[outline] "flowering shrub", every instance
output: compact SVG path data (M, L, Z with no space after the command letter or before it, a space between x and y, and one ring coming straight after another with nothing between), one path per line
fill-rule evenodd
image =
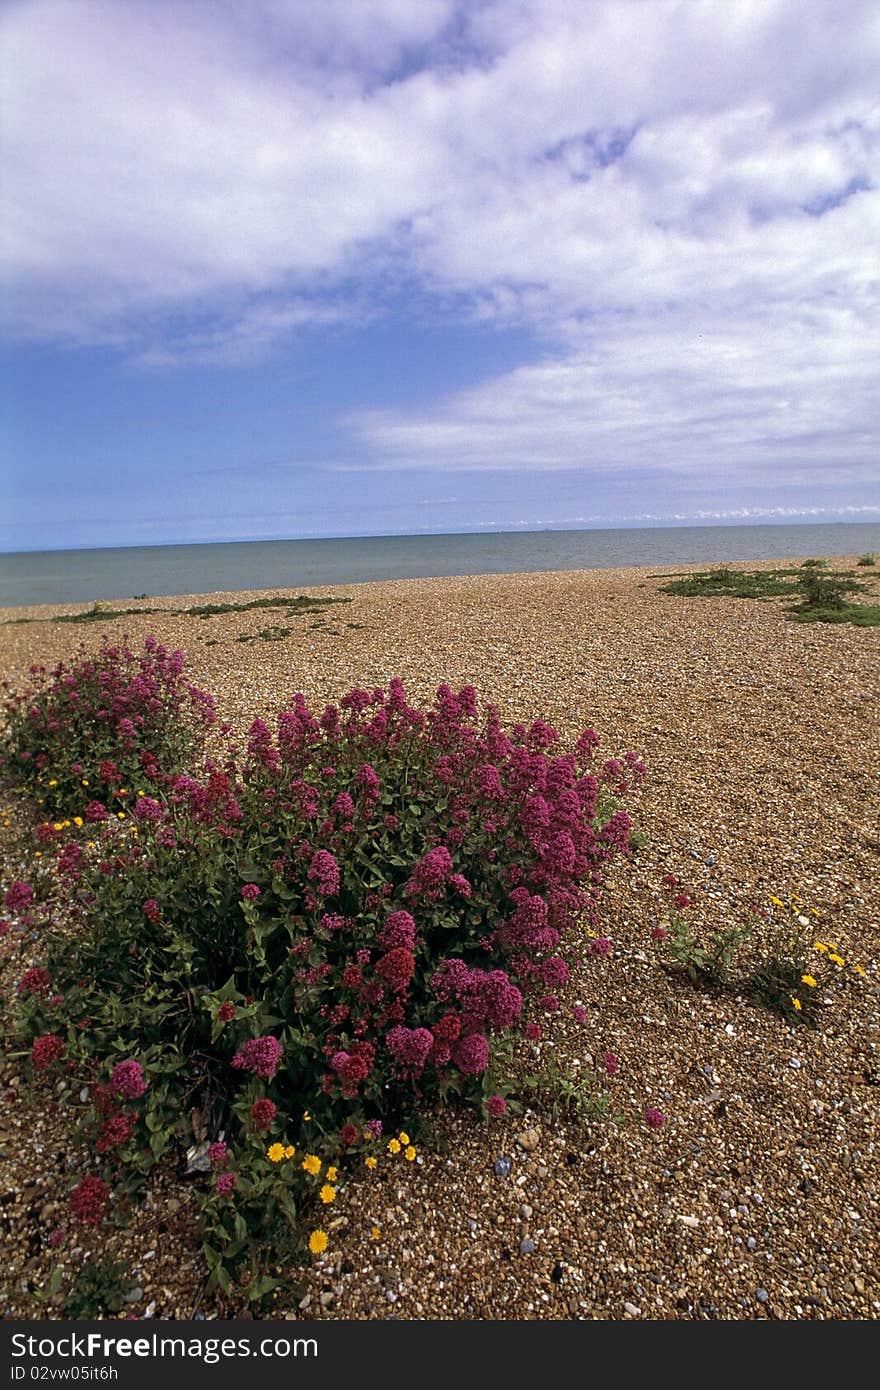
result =
M183 678L184 653L167 649L150 636L141 655L105 640L97 654L89 655L81 645L72 663L61 662L50 672L40 666L31 666L32 687L15 694L3 680L5 729L0 749L0 777L33 790L50 813L81 805L85 819L96 824L109 818L109 809L132 803L138 791L154 790L164 773L179 771L199 746L203 729L215 722L213 699Z
M387 691L354 690L316 716L299 694L271 732L262 719L253 721L243 756L207 764L202 775L164 776L141 802L135 839L113 819L98 828L96 856L59 858L59 869L88 928L49 959L50 976L64 982L67 1050L90 1067L111 1048L120 1052L107 1081L93 1080L88 1120L96 1154L143 1175L173 1140L204 1156L212 1175L202 1193L204 1245L213 1283L225 1288L238 1264L252 1264L251 1297L272 1287L262 1269L286 1230L291 1246L303 1248L302 1207L334 1200L336 1187L321 1165L346 1158L370 1167L384 1124L417 1117L419 1105L456 1093L498 1116L506 1104L490 1067L495 1041L528 1027L530 1010L559 1008L556 990L567 980L566 946L575 924L596 924L603 865L629 848L630 820L616 803L646 772L635 754L597 764L593 730L564 753L556 732L541 720L505 731L492 705L480 715L475 691L441 686L430 711L415 710L396 679ZM49 1026L40 990L25 997L34 1032ZM612 949L604 938L594 938L595 955Z

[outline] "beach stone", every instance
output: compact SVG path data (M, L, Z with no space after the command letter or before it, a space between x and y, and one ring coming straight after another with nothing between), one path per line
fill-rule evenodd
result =
M521 1254L526 1255L534 1253L536 1246L534 1240L528 1238L521 1241L519 1248Z
M493 1165L493 1171L496 1176L504 1178L508 1177L511 1171L512 1165L512 1158L504 1156L496 1159Z
M528 1153L534 1152L538 1147L540 1143L540 1134L537 1129L531 1128L516 1135L517 1143Z

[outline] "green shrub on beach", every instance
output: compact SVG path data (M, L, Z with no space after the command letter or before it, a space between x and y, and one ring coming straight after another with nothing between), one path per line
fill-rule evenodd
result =
M490 1118L507 1108L506 1070L492 1060L558 1010L569 939L580 924L596 921L603 867L630 848L630 820L617 803L646 773L635 753L598 763L591 729L566 753L555 730L539 719L506 732L493 706L480 710L474 689L440 687L430 710L413 709L395 679L387 691L357 689L315 714L298 694L272 731L254 719L243 754L231 748L198 771L152 769L152 785L123 820L114 817L60 837L48 826L59 888L75 913L75 927L48 933L45 963L26 972L17 986L16 1025L35 1085L50 1085L63 1067L72 1128L91 1152L91 1163L69 1195L71 1220L90 1227L122 1220L158 1163L184 1163L196 1186L209 1287L263 1305L277 1283L272 1267L320 1252L328 1240L319 1215L333 1204L340 1184L414 1158L425 1108L458 1098ZM69 756L82 763L93 735L104 730L95 669L116 671L117 660L102 649L101 658L79 658L91 699L88 719L68 724ZM8 911L29 911L32 887L17 881L5 894ZM589 1101L582 1086L566 1100L586 1117ZM54 700L65 681L66 666L49 681ZM611 948L605 939L591 943L597 956Z
M40 666L30 667L31 685L16 693L3 680L5 725L0 745L0 775L6 782L29 788L48 815L60 814L73 805L82 806L84 819L100 823L113 813L124 815L139 793L152 786L157 773L179 771L199 750L205 730L215 722L213 698L185 679L183 652L172 652L149 637L141 654L105 639L97 653L91 655L81 645L71 663L60 662L51 672Z

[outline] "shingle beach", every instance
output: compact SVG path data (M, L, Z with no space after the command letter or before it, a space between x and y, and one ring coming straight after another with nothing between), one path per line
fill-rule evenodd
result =
M190 677L215 695L220 715L242 731L256 714L271 720L301 690L314 705L400 676L412 703L427 704L439 683L474 684L481 699L498 705L505 724L543 717L571 744L584 727L595 728L607 757L634 750L648 765L648 779L626 806L644 842L629 859L615 861L605 883L600 924L614 951L578 961L547 1039L533 1045L535 1066L553 1056L568 1078L590 1073L621 1119L580 1124L548 1107L484 1122L461 1110L438 1117L435 1145L421 1145L418 1158L342 1184L329 1221L329 1248L282 1285L271 1317L300 1319L876 1319L880 1310L880 999L880 629L789 622L782 601L682 598L658 591L672 570L628 569L413 580L296 590L352 600L314 617L277 618L263 609L200 617L155 613L71 627L47 619L85 607L0 609L0 670L15 688L25 685L30 662L52 663L108 633L140 645L149 634L186 652ZM772 896L814 914L817 936L866 973L846 975L816 1030L796 1028L744 997L703 991L662 970L651 928L667 920L664 876L674 874L690 897L689 921L704 934L754 920ZM75 1267L91 1248L86 1238L55 1253L46 1240L62 1209L66 1175L81 1156L69 1150L63 1108L49 1113L6 1061L0 1127L0 1316L9 1319L60 1316L28 1293L45 1285L54 1259ZM108 1242L135 1275L140 1296L125 1311L163 1318L234 1315L245 1303L216 1304L201 1297L204 1272L188 1228L196 1210L187 1185L169 1166L130 1226ZM167 611L198 602L246 602L271 591L149 600ZM7 957L2 966L7 997L23 965ZM277 620L292 630L276 641L257 636ZM646 1106L666 1117L657 1129L643 1122ZM619 1067L609 1076L599 1060L610 1051Z

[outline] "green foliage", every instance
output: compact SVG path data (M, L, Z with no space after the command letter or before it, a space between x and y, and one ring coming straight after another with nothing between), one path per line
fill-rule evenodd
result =
M860 556L857 561L857 565L861 567L873 567L876 563L876 557L871 553L867 553Z
M126 1273L125 1268L120 1262L107 1258L89 1260L78 1269L63 1300L62 1311L64 1317L72 1320L97 1319L106 1314L116 1314L121 1310L136 1286Z
M137 793L152 789L157 776L178 772L201 748L205 731L215 721L213 699L184 678L184 653L170 652L150 636L140 654L105 639L97 652L89 653L81 644L72 663L60 662L51 672L42 667L31 667L31 686L16 694L3 681L6 723L0 742L0 775L6 783L30 789L48 815L76 814L98 823L134 804Z
M867 591L868 586L857 582L852 571L822 573L826 560L809 560L798 569L785 568L755 571L735 571L728 568L719 568L678 577L661 586L660 592L687 597L727 597L766 600L781 597L800 597L801 602L784 610L791 620L799 622L850 623L857 626L872 626L880 623L880 606L848 603L845 596L858 591Z
M303 1257L309 1223L336 1194L331 1169L363 1171L366 1159L386 1159L380 1124L401 1123L414 1134L422 1107L459 1098L483 1106L491 1044L521 1026L530 993L564 981L568 968L555 950L566 927L595 915L603 863L629 847L629 822L616 800L645 773L634 753L605 763L588 778L596 735L587 730L571 756L553 752L559 735L540 720L505 734L494 706L479 711L475 691L441 686L430 711L409 707L399 680L388 692L355 690L316 719L300 694L279 718L276 737L260 719L250 727L246 755L208 762L199 773L157 771L130 818L109 818L66 835L41 826L58 850L57 879L79 920L77 932L49 933L47 962L16 1003L20 1036L35 1041L31 1065L35 1085L60 1058L76 1079L65 1094L73 1132L93 1151L119 1216L158 1164L177 1157L194 1179L210 1287L262 1306L274 1290L273 1268ZM551 1104L583 1117L603 1111L584 1083L554 1074L540 1083ZM70 728L68 755L83 759L98 721L94 697L90 722ZM115 660L105 651L80 671L77 689L104 689L95 672ZM113 1080L120 1063L141 1070L148 1084L130 1095Z
M673 931L662 940L661 954L664 966L670 972L683 974L693 984L716 989L726 989L731 983L733 963L736 953L751 933L749 927L735 927L716 934L708 945L703 945L692 931L686 919L677 911L670 909L670 924Z

